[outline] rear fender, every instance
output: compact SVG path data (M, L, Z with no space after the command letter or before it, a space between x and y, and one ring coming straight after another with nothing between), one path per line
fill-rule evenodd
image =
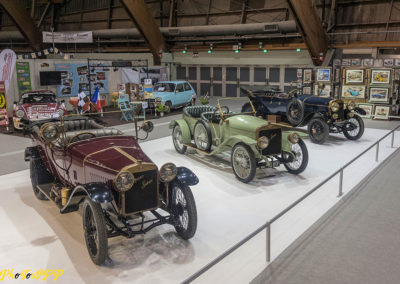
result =
M114 200L111 190L105 183L97 182L89 183L83 185L79 185L74 188L65 206L61 209L61 213L66 213L78 210L80 204L85 198L87 195L94 203L108 203Z
M191 135L190 130L188 125L184 119L180 119L176 120L170 121L169 128L172 129L178 124L181 129L182 133L182 137L183 143L185 143L186 144L191 142Z

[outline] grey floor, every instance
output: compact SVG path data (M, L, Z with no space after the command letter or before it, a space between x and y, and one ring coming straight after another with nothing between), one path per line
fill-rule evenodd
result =
M387 161L367 180L361 184L329 211L316 223L291 245L259 275L253 280L251 284L268 283L283 283L287 284L294 283L334 283L371 284L380 283L391 284L400 283L400 178L399 174L400 164L400 150Z

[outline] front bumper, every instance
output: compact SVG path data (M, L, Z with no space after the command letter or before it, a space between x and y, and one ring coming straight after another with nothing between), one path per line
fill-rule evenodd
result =
M14 129L22 130L23 129L23 125L20 120L22 119L15 117L13 117L13 121Z

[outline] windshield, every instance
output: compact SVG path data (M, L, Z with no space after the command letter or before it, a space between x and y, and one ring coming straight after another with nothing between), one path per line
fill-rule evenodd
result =
M43 94L37 93L39 94L24 94L21 99L21 103L23 104L42 103L54 103L56 102L54 94Z
M175 84L171 83L157 83L154 87L154 91L157 92L174 92L175 90Z

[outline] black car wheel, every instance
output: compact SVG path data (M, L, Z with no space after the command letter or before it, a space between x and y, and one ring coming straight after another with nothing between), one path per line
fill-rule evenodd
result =
M231 164L233 171L235 175L241 182L246 183L250 182L254 178L256 171L256 161L253 152L249 146L243 143L238 143L232 148L231 159Z
M295 99L290 101L287 105L286 113L287 119L291 125L296 126L297 126L303 121L304 117L304 111L305 113L303 101L302 103L299 99Z
M209 151L211 148L212 142L211 131L209 126L206 121L200 120L195 124L193 134L196 147L197 148L204 151Z
M329 135L329 126L323 119L319 118L312 118L308 125L308 133L310 137L312 142L318 144L323 144L327 139Z
M54 182L54 176L49 172L40 158L36 158L36 159L31 158L30 161L29 165L30 169L30 175L33 191L36 197L40 200L48 200L48 199L37 187L38 185L43 184Z
M184 144L183 142L182 135L182 131L179 125L177 124L176 124L173 129L172 135L174 147L178 153L183 154L186 152L187 148Z
M357 140L363 135L364 129L364 125L363 121L361 117L357 115L353 115L355 116L347 120L343 127L343 133L346 138L350 140Z
M89 254L92 260L96 265L100 265L104 263L108 254L108 243L106 227L106 223L103 211L100 204L94 202L88 197L86 197L83 206L83 226L86 246Z
M306 168L308 164L308 151L306 146L303 140L299 139L298 143L295 144L291 144L291 150L292 152L295 156L295 158L289 162L284 163L284 165L288 172L292 174L299 174L303 172ZM285 159L289 159L289 154L283 154Z
M168 100L165 104L166 107L167 105L168 109L166 112L167 113L169 113L171 111L172 107L172 103L169 101Z
M174 220L174 226L177 233L181 238L186 240L193 237L197 229L197 211L194 198L192 193L190 187L175 180L172 184L172 190L171 201L170 205L172 213Z

